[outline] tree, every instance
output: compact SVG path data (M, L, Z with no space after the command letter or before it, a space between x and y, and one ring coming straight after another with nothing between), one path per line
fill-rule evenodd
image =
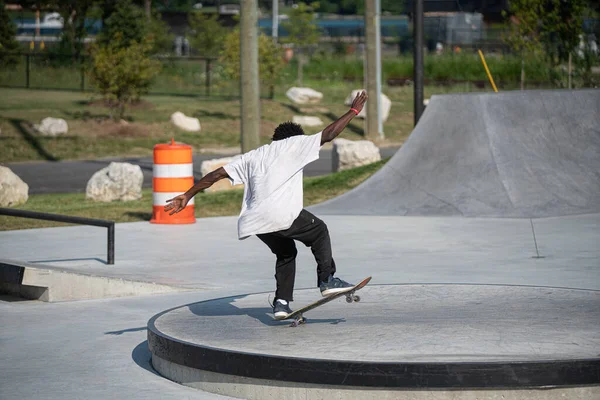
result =
M89 74L92 85L100 92L111 111L111 116L118 121L123 118L126 105L138 100L142 95L147 93L153 78L160 71L160 63L148 57L148 53L153 46L152 42L145 38L142 42L129 41L126 45L124 36L116 33L111 41L102 45L94 45L91 51L93 62Z
M100 45L107 45L111 43L118 34L121 38L117 41L121 46L128 47L132 42L140 43L145 39L147 32L147 24L144 12L141 8L135 5L129 0L116 0L113 11L104 21L103 29L97 40Z
M271 38L261 33L258 38L259 64L259 71L260 81L268 83L271 91L270 96L273 97L274 86L284 65L282 56L281 49ZM230 78L240 80L240 32L238 27L225 36L223 49L220 54L220 61L223 65L225 74Z
M213 56L218 55L223 46L223 42L228 29L224 27L219 23L217 14L208 15L198 11L196 11L189 14L189 23L191 40L190 40L192 47L196 49L202 56Z
M544 54L554 67L567 61L579 43L580 37L583 31L582 22L587 0L510 0L509 5L509 13L504 13L505 17L510 16L507 20L509 32L504 39L511 49L522 56L522 89L524 84L524 58L533 57Z
M525 78L525 59L539 56L543 51L540 28L539 17L544 7L545 0L512 0L509 4L509 13L503 12L504 16L507 20L508 33L503 38L506 44L510 47L512 51L521 56L521 90L524 90Z
M57 8L63 19L63 28L59 45L59 50L70 53L73 61L79 59L84 49L84 40L87 35L86 26L86 17L92 6L92 2L85 0L64 1L56 0L53 5Z
M309 5L305 3L301 2L289 13L289 19L281 24L284 29L286 29L289 35L283 42L293 44L295 49L297 49L298 59L298 85L302 85L303 78L302 73L303 65L305 61L308 48L318 43L320 33L318 27L315 22L315 10L319 7L319 3L314 2Z
M579 43L581 34L583 34L583 15L586 8L586 0L547 0L548 4L542 20L542 39L548 56L554 65L567 61Z
M17 53L19 49L19 43L15 40L16 32L16 27L12 22L10 17L6 11L4 2L0 0L0 66L12 66L17 64L19 59Z
M105 45L112 41L116 34L121 35L122 39L118 42L125 47L134 42L139 43L147 39L152 43L152 47L148 48L149 54L155 54L161 51L165 51L171 47L172 38L168 31L168 27L160 18L159 13L153 13L150 19L148 19L146 13L141 7L136 5L130 0L106 0L102 3L103 9L103 29L97 39L98 43Z

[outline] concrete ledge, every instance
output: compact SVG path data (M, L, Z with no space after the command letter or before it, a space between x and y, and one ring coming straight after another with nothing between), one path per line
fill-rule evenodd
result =
M267 304L268 293L233 296L184 305L158 314L148 322L148 344L156 370L168 379L221 394L219 386L228 387L227 395L249 398L294 398L297 387L303 390L301 398L313 398L306 388L328 388L362 394L369 392L409 393L426 391L455 393L489 391L491 398L501 398L505 392L554 388L595 387L600 385L600 296L598 291L563 288L505 285L370 285L361 291L361 303L348 304L342 298L307 313L308 323L297 328L289 328L289 321L275 321ZM308 289L295 291L294 297L299 306L313 302L319 291ZM327 395L339 399L339 392Z
M304 400L321 400L325 398L352 400L447 400L457 399L488 400L521 400L525 399L536 400L586 400L600 398L600 386L559 388L521 389L487 389L481 390L469 389L432 390L427 388L412 389L371 387L367 388L329 385L320 385L298 382L291 382L251 378L224 374L192 368L174 363L153 354L152 359L152 365L157 372L168 379L186 386L216 394L251 400L275 399Z
M178 292L186 289L154 283L91 275L80 273L75 273L48 266L33 265L26 263L10 260L0 260L0 293L15 295L29 299L51 302L96 299Z

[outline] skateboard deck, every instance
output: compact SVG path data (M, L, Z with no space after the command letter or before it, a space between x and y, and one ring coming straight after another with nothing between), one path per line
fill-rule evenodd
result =
M294 320L290 326L295 327L308 321L303 316L303 314L315 308L327 303L340 297L345 296L348 303L356 302L360 302L360 296L354 294L355 292L363 288L368 284L372 277L367 277L359 283L352 287L346 289L346 290L330 295L324 297L291 313L285 318L279 320L288 320L292 319Z

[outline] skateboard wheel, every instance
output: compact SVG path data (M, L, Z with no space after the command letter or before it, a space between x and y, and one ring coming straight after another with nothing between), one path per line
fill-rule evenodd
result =
M353 302L353 298L350 296L346 296L346 301L347 303L351 303Z
M355 297L354 295L354 300L355 302L359 302L361 298L359 297L361 296L356 295Z

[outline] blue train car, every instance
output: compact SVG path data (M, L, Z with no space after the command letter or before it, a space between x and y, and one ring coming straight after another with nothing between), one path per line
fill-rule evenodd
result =
M335 19L320 19L315 22L321 31L323 36L339 38L344 37L360 37L364 36L364 18ZM383 17L380 19L381 33L381 37L396 37L406 35L409 31L409 27L408 18L404 17ZM259 20L259 28L267 35L271 35L272 31L272 19L263 18ZM281 24L285 22L285 20L280 19L279 32L279 37L287 37L289 34Z

